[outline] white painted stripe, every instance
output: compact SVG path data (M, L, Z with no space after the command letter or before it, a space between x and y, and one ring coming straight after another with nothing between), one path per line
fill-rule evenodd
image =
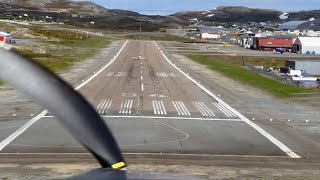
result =
M209 116L213 115L211 114L210 113L206 108L206 107L203 102L199 102L199 106L203 108L201 109L205 112L207 112L205 113L209 115L207 116Z
M153 106L154 114L157 114L156 107L155 108L155 103L156 102L152 101Z
M156 114L155 112L156 115L160 114L159 108L157 102L158 101L154 101L155 106L156 110Z
M226 111L227 111L233 115L235 117L237 117L236 114L235 114L230 110L226 107L221 104L220 104L222 107L226 109Z
M180 101L178 101L178 103L183 113L183 115L187 115L187 111L185 109L182 104L184 104Z
M160 52L169 64L170 64L178 71L204 91L209 95L215 99L226 107L250 126L256 130L265 137L278 147L289 156L293 158L302 158L297 154L295 153L285 145L277 139L254 123L237 111L230 106L203 86L196 81L180 69L173 64L167 57L163 52ZM156 44L157 44L155 41L153 42Z
M195 106L203 116L208 116L205 111L204 112L202 108L199 104L199 102L193 102L193 103Z
M141 69L141 74L143 74L143 71Z
M167 114L163 101L160 102L163 110L163 112L166 116Z
M130 100L129 109L129 114L133 113L132 112L132 110L133 100Z
M159 110L161 115L163 115L164 114L160 101L155 102L158 103Z
M47 114L48 112L48 110L44 110L39 114L37 116L30 120L22 126L15 132L5 139L0 143L0 151L2 151L6 146L20 135L25 131L32 125ZM126 41L121 48L114 58L106 65L96 73L88 79L73 89L78 90L87 84L91 81L102 72L115 61L120 54L123 50L128 42L129 41Z
M172 102L174 106L177 111L178 115L181 115L180 109L178 107L175 102L176 101L172 101Z
M143 80L143 76L141 76L141 82Z
M103 102L98 110L99 115L102 111L102 107L103 108L107 101L104 99Z
M183 109L185 110L186 114L187 115L191 115L190 111L188 110L183 102L180 102Z
M141 91L144 91L144 84L141 84Z
M101 101L97 107L98 108L96 108L98 112L101 106L104 101L104 99L102 100Z
M134 118L132 119L137 118L137 120L142 119L165 119L180 120L184 120L207 121L222 121L239 122L243 122L243 120L239 119L230 119L212 118L197 118L179 117L175 117L157 116L103 116L101 117L110 118L129 118L127 119Z
M129 41L126 41L123 45L122 47L113 59L111 59L111 61L96 73L84 82L75 88L75 90L78 90L87 84L91 81L102 72L114 62L118 57L121 53L125 47L126 45Z
M24 132L31 126L40 119L45 116L48 112L49 111L45 110L38 115L26 123L18 129L12 134L0 143L0 151L2 151L7 145L13 141L20 135Z
M110 109L111 106L113 101L111 99L110 102L107 108L108 109Z
M212 118L197 118L179 117L173 117L155 116L111 116L105 115L100 117L109 118L125 118L132 119L136 118L136 120L143 119L165 119L180 120L184 120L201 121L222 121L239 122L243 122L243 120L239 119L230 119ZM55 116L43 116L43 118L55 118Z
M125 108L124 113L127 114L128 114L129 110L130 100L126 100Z
M104 107L102 109L102 114L108 113L107 112L107 111L111 105L112 101L110 100L108 100Z
M198 102L198 106L200 107L202 111L205 115L206 116L210 116L210 115L202 105L202 102Z
M122 101L121 107L120 108L119 113L123 113L122 112L124 108L124 105L125 101Z
M225 112L226 111L219 106L218 107L218 103L213 103L218 109L224 113L227 117L231 117L231 115L229 113Z
M202 101L201 104L208 113L210 116L215 116L215 115Z
M238 117L237 116L225 107L221 104L219 103L216 104L221 107L227 114L230 114L230 116L234 117Z
M152 101L154 113L156 115L166 115L167 113L163 103L163 101Z
M179 102L180 101L175 101L175 103L178 109L176 110L180 113L177 114L182 115L183 115L183 116L187 114L183 111L183 106L182 108Z

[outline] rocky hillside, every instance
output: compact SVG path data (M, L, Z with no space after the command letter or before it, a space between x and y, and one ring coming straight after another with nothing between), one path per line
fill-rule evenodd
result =
M252 8L237 6L231 6L229 7L218 7L218 8L206 11L181 12L176 13L172 15L170 15L178 18L182 20L187 20L195 18L202 21L211 22L244 22L242 23L249 22L265 22L269 21L274 22L279 22L284 21L278 17L284 12L270 9L262 9ZM289 12L287 20L308 20L309 18L316 17L314 18L320 17L320 10L316 10L314 11L307 11L293 12Z
M152 16L142 15L136 12L116 9L109 9L88 1L83 1L79 2L67 0L0 0L0 15L6 16L9 13L12 19L16 19L27 14L29 19L33 19L41 21L47 21L62 22L69 24L83 27L111 29L132 30L137 30L140 26L140 20L145 31L150 31L157 30L160 28L164 27L167 22L166 17L162 16ZM93 24L90 22L96 22Z
M0 0L0 5L1 3L2 8L4 8L12 10L28 10L52 12L58 12L71 13L78 14L97 15L102 14L108 12L108 9L105 8L89 1L77 2L66 0L40 0L42 1L36 0Z

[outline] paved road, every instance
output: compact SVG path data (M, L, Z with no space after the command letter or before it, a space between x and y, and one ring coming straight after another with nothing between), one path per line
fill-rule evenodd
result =
M195 81L173 64L162 51L155 41L129 41L115 59L90 81L86 81L79 90L97 110L105 120L115 135L123 151L127 153L165 153L206 154L221 156L271 157L299 158L299 155L293 152L281 142L242 115L204 87L199 83ZM8 128L4 131L0 131L0 158L5 155L30 153L34 155L44 153L55 155L57 153L87 153L58 123L53 115L47 114L23 130L17 130L19 135L13 138L8 136L31 119L23 119L12 121L3 121Z

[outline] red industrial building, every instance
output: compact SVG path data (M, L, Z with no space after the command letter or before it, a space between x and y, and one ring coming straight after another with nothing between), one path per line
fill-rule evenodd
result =
M254 39L254 43L253 45L254 49L261 51L272 51L278 48L284 49L289 52L289 48L290 50L293 43L293 38L290 36L268 36L266 37L255 37Z

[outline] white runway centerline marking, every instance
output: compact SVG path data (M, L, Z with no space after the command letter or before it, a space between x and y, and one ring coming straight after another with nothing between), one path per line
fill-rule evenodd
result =
M223 105L232 112L257 131L262 135L272 142L273 144L277 146L284 152L289 156L292 158L301 158L299 155L294 152L281 142L263 129L251 121L236 110L230 106L221 99L214 94L202 85L196 81L187 74L173 64L168 58L161 50L160 52L168 63L178 71L195 84L213 98ZM155 44L157 45L158 44L154 41Z
M132 112L132 108L133 100L126 100L122 101L122 102L119 112L121 114L131 114Z
M163 103L163 101L152 101L153 108L155 116L156 115L167 115L167 113Z
M144 84L141 84L141 91L144 91Z
M141 76L141 82L143 80L143 76Z
M236 115L231 111L224 106L220 103L214 102L211 103L214 105L228 117L237 117L237 115Z
M192 102L194 105L199 111L202 115L206 117L215 116L215 114L202 102Z
M48 110L45 110L43 111L35 117L30 120L22 126L16 131L0 143L0 151L2 151L7 145L13 141L20 135L24 132L31 126L40 119L44 117L48 112ZM114 58L109 61L111 62L108 63L96 73L95 73L89 78L73 89L77 91L78 90L90 82L108 67L116 60L121 53L125 47L127 45L128 41L125 41L121 48Z
M182 115L185 116L189 115L190 116L191 114L184 104L183 102L179 101L172 101L172 102L174 106L177 111L178 115Z

